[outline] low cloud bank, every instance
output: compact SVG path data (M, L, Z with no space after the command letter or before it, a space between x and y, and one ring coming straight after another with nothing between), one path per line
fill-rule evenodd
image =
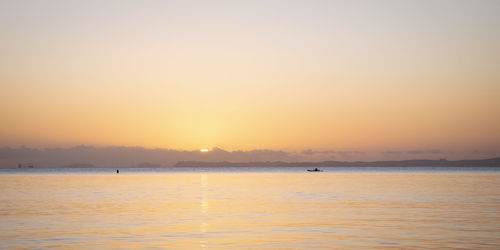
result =
M23 146L17 149L8 147L0 148L0 167L17 167L18 164L25 165L33 165L36 167L72 167L82 165L105 166L147 167L156 166L171 166L180 161L233 161L238 162L261 161L297 161L301 158L289 152L270 150L228 151L218 148L214 148L208 152L171 150L165 149L148 149L140 147L103 147L83 146L84 145L68 148L54 148L36 149L28 148Z
M160 149L150 149L139 147L125 147L121 146L99 147L81 145L76 147L66 148L53 148L37 149L24 147L14 148L6 147L0 148L0 168L14 168L20 166L51 167L80 167L84 166L109 167L153 167L172 166L181 161L193 161L216 162L226 161L233 162L255 162L278 161L291 162L310 161L363 161L386 160L431 159L447 158L451 160L456 159L474 159L498 157L498 151L481 152L476 150L465 152L444 152L439 149L420 149L399 151L395 150L388 150L380 152L369 152L349 150L326 150L320 151L308 149L297 152L289 152L278 150L271 150L227 151L216 147L207 152Z
M429 150L411 150L407 152L410 154L437 154L441 153L441 150L437 149L433 149Z

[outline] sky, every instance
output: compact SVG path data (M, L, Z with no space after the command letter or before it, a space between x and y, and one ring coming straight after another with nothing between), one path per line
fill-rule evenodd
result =
M47 1L1 0L0 8L0 147L69 148L79 145L157 148L185 151L216 148L231 151L270 150L274 152L293 152L317 159L343 159L341 152L350 152L350 159L368 159L433 158L446 157L454 159L495 157L500 153L500 1L271 1Z

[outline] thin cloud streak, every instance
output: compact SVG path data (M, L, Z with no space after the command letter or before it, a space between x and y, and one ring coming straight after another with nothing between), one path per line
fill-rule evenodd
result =
M406 153L413 154L419 154L417 155L426 154L437 154L441 153L441 150L437 149L431 149L429 150L410 150Z

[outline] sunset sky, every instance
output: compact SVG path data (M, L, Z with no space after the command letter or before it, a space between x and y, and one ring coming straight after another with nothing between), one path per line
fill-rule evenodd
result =
M186 150L218 147L228 151L261 149L280 150L288 152L333 151L388 152L422 150L460 158L492 157L500 155L500 1L204 1L17 1L0 1L0 147L71 147L82 144L100 146L132 146ZM380 153L380 159L389 156Z

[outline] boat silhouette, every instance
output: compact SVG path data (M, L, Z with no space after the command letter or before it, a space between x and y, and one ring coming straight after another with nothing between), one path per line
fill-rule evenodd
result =
M324 171L317 168L314 169L307 169L308 172L322 172Z

